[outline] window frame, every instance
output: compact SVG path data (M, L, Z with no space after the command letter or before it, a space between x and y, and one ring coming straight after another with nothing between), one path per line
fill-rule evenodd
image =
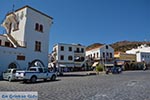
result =
M64 51L64 46L60 46L60 51Z
M25 56L21 55L17 55L17 60L25 60Z
M73 59L73 58L70 54L68 57L69 62L70 61L74 60Z
M81 52L84 53L84 48L81 48Z
M41 52L41 41L35 41L35 51L40 52Z
M5 46L7 47L11 47L11 43L6 41L5 42Z
M71 52L72 51L72 47L69 47L68 50L69 51Z
M43 32L43 26L44 25L40 24L39 29L40 32Z
M35 30L38 31L39 31L39 24L37 22L35 25Z
M64 55L60 55L60 60L64 60Z

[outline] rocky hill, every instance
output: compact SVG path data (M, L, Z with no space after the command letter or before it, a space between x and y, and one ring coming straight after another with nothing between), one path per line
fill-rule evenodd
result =
M145 44L149 46L150 46L150 42L140 41L120 41L115 43L109 44L109 45L113 47L115 51L119 51L124 52L127 50L129 50L133 48L137 48L139 46L143 44ZM87 49L91 48L102 45L101 43L95 43L93 44L88 46Z
M99 43L95 43L93 44L92 44L88 46L87 46L86 50L89 50L103 45L104 44Z

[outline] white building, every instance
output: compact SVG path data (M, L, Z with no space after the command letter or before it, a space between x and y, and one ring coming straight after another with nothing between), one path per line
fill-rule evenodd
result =
M52 17L49 16L35 9L28 6L25 6L17 10L7 14L5 19L2 24L2 26L6 29L6 33L0 35L0 75L1 75L3 71L9 68L15 68L26 69L30 66L34 64L35 64L36 61L40 62L43 66L47 66L48 64L49 36L49 30L52 23Z
M142 45L136 48L130 49L132 50L127 50L126 53L131 54L136 54L138 52L150 52L150 47L145 44L146 45Z
M137 47L139 48L133 49L126 51L126 53L131 54L136 54L136 61L139 62L143 62L143 61L147 63L150 63L150 47L149 47L146 45L140 45L142 46Z
M60 43L56 44L53 48L52 56L53 58L52 63L56 64L56 67L66 67L71 69L71 68L75 69L76 68L78 69L79 67L79 69L84 66L85 60L85 49L86 47L79 44L69 44Z
M113 64L114 54L114 50L111 46L107 45L99 45L97 46L86 50L86 57L90 58L91 59L95 62L93 65L94 66L95 66L99 63L105 64L106 67L108 64Z
M137 52L136 54L136 58L137 62L143 62L143 61L147 63L150 63L150 52Z

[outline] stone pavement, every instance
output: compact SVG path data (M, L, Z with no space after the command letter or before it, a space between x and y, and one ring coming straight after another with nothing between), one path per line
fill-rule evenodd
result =
M124 72L120 74L111 74L107 75L103 73L104 74L94 75L85 75L88 73L84 72L81 72L65 73L65 75L57 78L57 81L50 81L46 82L40 81L34 84L29 83L25 84L20 82L14 82L0 81L0 91L38 91L39 99L40 100L150 100L150 71L130 71L128 72Z

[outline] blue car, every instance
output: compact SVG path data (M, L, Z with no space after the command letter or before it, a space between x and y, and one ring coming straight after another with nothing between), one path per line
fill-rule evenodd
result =
M115 67L115 66L111 68L111 72L114 74L118 74L122 72L122 69L119 67Z

